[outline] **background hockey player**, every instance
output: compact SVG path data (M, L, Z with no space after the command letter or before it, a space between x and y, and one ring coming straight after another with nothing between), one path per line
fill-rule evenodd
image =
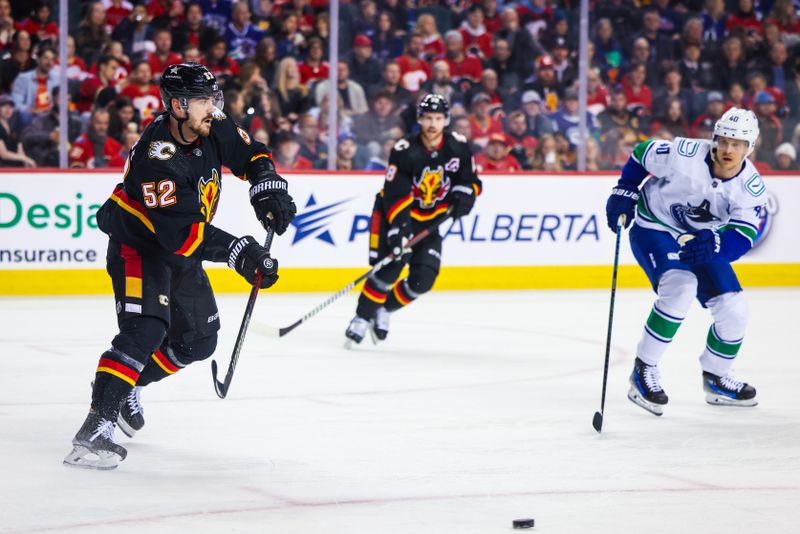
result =
M126 450L113 441L116 422L130 436L144 425L139 397L141 387L170 376L191 363L208 358L215 351L219 321L215 299L201 260L225 262L252 284L258 271L262 273L261 288L271 287L277 279L277 262L251 236L235 237L211 224L220 198L222 164L250 182L250 200L263 226L272 225L277 234L283 234L296 211L285 180L277 174L269 151L264 145L254 140L222 112L222 98L214 74L199 64L181 64L168 67L161 78L161 94L165 110L148 127L129 155L123 180L97 214L99 228L109 236L107 268L113 284L119 329L108 350L100 358L95 375L90 412L73 441L74 450L63 460L68 464L109 470L126 457Z
M764 181L747 157L754 150L759 133L757 118L752 111L731 108L715 123L712 140L676 138L671 142L651 140L638 145L622 171L622 175L607 202L608 225L615 231L620 215L626 216L626 227L636 217L630 235L632 251L658 294L639 342L628 397L635 403L657 415L661 415L668 398L659 381L658 363L679 328L694 298L710 311L713 319L700 360L707 403L754 407L757 403L755 388L732 377L731 368L743 340L747 321L747 306L740 284L730 264L750 250L756 238L766 198Z
M396 143L391 151L384 187L377 195L371 223L369 256L371 265L392 252L398 255L402 252L406 241L452 207L452 216L456 218L469 214L481 189L481 182L477 176L471 151L464 137L456 133L443 131L449 122L449 107L445 98L437 94L428 94L420 102L417 109L417 119L420 126L420 133L407 136ZM366 281L360 296L356 313L346 331L346 338L359 344L369 329L375 341L385 339L388 333L389 314L407 305L432 288L440 269L442 244L442 238L438 232L433 232L413 249ZM409 263L409 277L397 282L405 263Z

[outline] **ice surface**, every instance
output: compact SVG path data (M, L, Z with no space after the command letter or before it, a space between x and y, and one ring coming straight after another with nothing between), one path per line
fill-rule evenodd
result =
M216 398L207 361L143 390L146 426L132 441L117 431L118 440L129 449L128 459L114 472L81 471L60 465L88 407L94 365L116 331L112 298L0 298L0 459L0 532L149 532L317 534L406 533L510 533L513 518L535 517L537 533L800 533L800 409L797 404L800 351L796 343L798 290L748 290L751 319L736 374L759 388L760 406L750 409L706 406L698 362L710 320L707 312L695 305L662 364L662 381L671 401L660 419L631 404L625 397L633 350L653 299L650 291L619 291L604 432L596 435L590 421L599 406L608 300L607 291L432 293L394 316L389 340L376 348L367 341L354 351L343 350L343 331L354 310L355 295L350 295L281 340L249 334L227 400ZM255 323L284 326L315 306L325 295L274 295L264 292L256 306ZM247 295L219 298L223 328L216 358L225 372Z

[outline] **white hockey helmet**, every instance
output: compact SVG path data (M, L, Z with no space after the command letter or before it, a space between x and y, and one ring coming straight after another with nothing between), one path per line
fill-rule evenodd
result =
M753 111L733 107L724 113L714 126L712 140L716 148L716 138L723 137L747 141L748 145L747 157L751 154L755 148L756 142L759 136L759 132L758 119Z

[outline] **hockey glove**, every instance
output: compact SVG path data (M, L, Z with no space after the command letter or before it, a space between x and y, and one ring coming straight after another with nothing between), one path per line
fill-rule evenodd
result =
M452 213L455 220L456 219L468 215L474 206L475 200L475 192L472 186L468 185L457 185L452 188L449 202L453 209Z
M257 243L252 236L244 236L232 242L228 249L229 253L228 263L229 267L237 271L251 285L255 283L256 272L260 271L262 275L259 288L263 289L271 287L277 280L278 261L270 257L266 249Z
M679 243L683 242L679 255L679 259L684 263L690 265L695 265L709 263L715 260L719 256L720 248L720 237L716 230L704 229L692 234L684 234L678 238Z
M406 261L411 251L405 248L410 237L410 234L407 223L399 226L392 226L387 233L387 243L391 252L395 257L395 261Z
M606 207L607 223L610 229L616 233L618 219L621 215L625 215L624 227L628 228L633 220L634 216L635 207L639 197L638 189L634 187L622 184L618 184L612 191L607 201Z
M252 185L250 189L250 200L259 221L265 229L272 225L276 233L281 236L286 230L296 214L296 207L288 191L288 185L285 179L278 175L270 157L257 157L248 164L246 176Z

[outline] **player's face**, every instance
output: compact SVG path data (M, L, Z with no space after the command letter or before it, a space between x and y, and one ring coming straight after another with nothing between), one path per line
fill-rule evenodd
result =
M213 97L205 98L193 98L189 100L188 117L186 124L188 129L200 137L207 137L210 133L211 126L213 119L213 113L216 108L214 104L215 101Z
M739 167L747 154L748 144L746 141L724 137L718 137L717 142L716 159L719 165L725 170L732 170Z
M419 119L419 125L424 136L428 139L435 139L442 135L442 133L446 125L446 116L442 113L424 113Z

